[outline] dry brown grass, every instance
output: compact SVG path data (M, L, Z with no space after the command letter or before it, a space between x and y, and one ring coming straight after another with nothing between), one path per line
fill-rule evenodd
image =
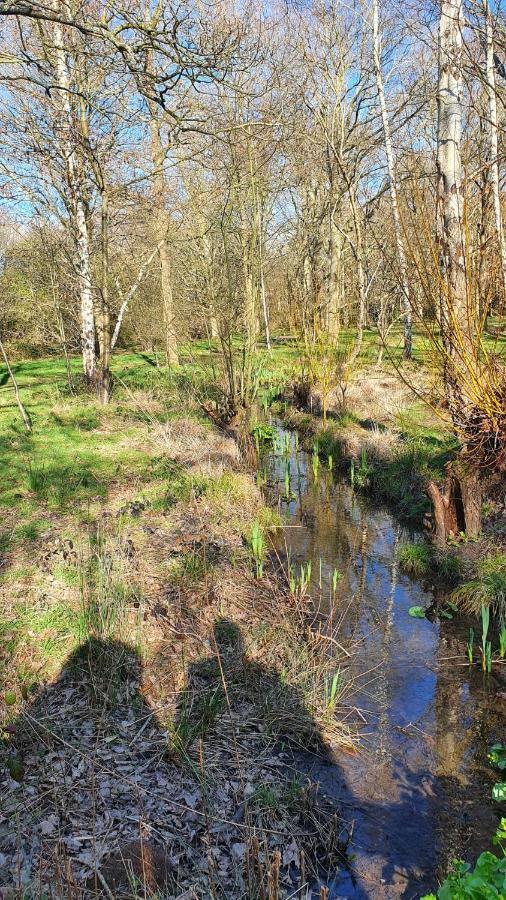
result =
M278 740L321 750L351 744L351 733L339 724L339 708L330 716L323 703L325 678L339 664L308 625L304 609L295 609L273 572L257 580L243 533L263 515L264 503L251 477L241 471L237 448L229 438L188 419L166 425L140 424L136 436L123 437L146 447L146 465L161 454L177 462L196 484L189 495L168 507L142 499L151 487L133 482L116 484L105 500L88 508L88 524L79 528L73 518L54 515L50 533L17 551L35 567L20 584L33 617L21 621L18 602L11 604L13 627L20 639L2 661L6 685L15 692L15 704L3 708L7 737L0 785L4 818L0 828L1 886L27 884L37 897L49 883L62 897L109 896L123 860L147 858L149 871L129 896L183 896L256 897L278 865L280 898L298 889L302 897L319 864L336 865L344 838L333 808L302 775L294 788ZM215 625L225 619L242 636L243 648L216 645ZM204 728L201 708L217 690L221 703ZM81 641L93 655L93 666L85 655L63 664ZM61 607L84 634L50 617ZM171 873L162 892L156 872ZM74 531L73 549L69 555L64 536ZM99 597L102 608L90 619L90 609ZM18 782L14 764L19 759L22 771Z

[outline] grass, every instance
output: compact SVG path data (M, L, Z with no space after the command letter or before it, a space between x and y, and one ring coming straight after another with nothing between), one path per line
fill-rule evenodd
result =
M403 543L399 549L399 566L404 573L418 579L430 579L449 586L457 585L463 575L463 562L459 555L449 551L445 553L436 550L432 544L424 541L417 541L413 543Z
M376 427L368 427L346 420L344 427L338 422L324 427L319 419L289 408L284 415L286 425L300 431L305 448L311 452L317 437L319 456L326 462L331 455L334 465L342 471L349 472L352 461L356 471L365 462L366 477L355 480L357 487L390 504L404 521L420 526L424 517L430 510L430 504L424 488L430 479L440 479L444 476L446 463L452 458L456 445L451 434L436 426L418 430L410 418L410 427L396 433Z
M139 743L139 776L151 753L159 771L165 765L167 747L180 763L167 782L178 790L182 771L202 785L218 810L228 801L223 780L241 785L232 748L239 746L251 772L265 753L268 765L250 780L261 789L250 802L252 828L264 831L266 810L275 813L275 831L293 806L298 816L301 790L273 783L272 756L281 741L322 751L324 747L353 749L353 735L339 717L348 684L325 636L309 626L306 606L281 593L264 556L267 532L279 524L278 514L265 506L250 476L242 470L233 445L203 421L198 401L205 393L209 348L203 341L182 350L190 360L171 373L157 369L145 354L119 354L112 359L116 382L111 405L101 409L90 395L68 393L63 364L54 359L15 364L21 392L35 424L32 436L22 432L8 385L0 390L0 503L3 516L0 571L2 655L0 661L4 683L16 695L8 719L21 714L32 687L45 683L55 691L68 664L82 672L84 654L99 713L121 691L131 699L133 728L123 744ZM427 427L414 414L399 425L400 437L391 458L389 439L350 412L317 436L321 456L346 464L345 432L367 438L367 481L375 494L392 496L407 517L424 514L423 477L441 471L450 448L447 435ZM297 347L279 343L271 359L265 354L262 390L267 401L276 395L297 366ZM137 685L121 658L130 658L129 647L141 667L142 684ZM373 360L377 348L369 334L365 336L364 359ZM152 746L147 737L151 722L160 719L160 727ZM75 552L68 557L61 538L71 539ZM304 419L312 449L314 420ZM300 820L289 820L288 834L300 831ZM324 843L331 830L329 817L322 831ZM191 875L200 864L198 856L191 860ZM38 771L30 771L30 784L37 784ZM65 734L66 720L56 723ZM71 361L77 375L79 360ZM225 810L230 819L236 807Z
M483 607L492 609L502 623L506 621L506 553L495 553L487 556L477 562L475 577L463 583L453 592L452 597L455 603L465 611L478 615Z

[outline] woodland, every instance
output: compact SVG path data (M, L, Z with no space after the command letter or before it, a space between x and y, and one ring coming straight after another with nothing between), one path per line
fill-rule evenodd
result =
M0 0L0 897L276 900L283 898L506 898L506 136L506 16L501 0L40 0Z

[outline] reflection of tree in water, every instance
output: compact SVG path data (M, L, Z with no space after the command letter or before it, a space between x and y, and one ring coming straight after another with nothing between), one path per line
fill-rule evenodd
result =
M112 890L114 896L133 896L127 882L135 875L150 890L165 888L170 894L194 888L198 897L209 896L211 883L216 897L239 898L249 896L246 882L265 877L277 851L285 893L292 893L315 864L336 866L340 852L335 810L307 786L307 779L289 771L279 754L279 742L306 744L323 753L317 729L298 691L285 684L278 673L246 658L238 626L227 620L217 623L214 654L189 667L187 689L180 695L171 738L142 693L140 660L134 650L119 641L90 640L72 655L57 681L42 692L15 721L3 753L6 764L19 781L1 775L3 820L0 825L1 885L8 887L37 882L42 888L76 879L94 892ZM301 848L306 854L305 874L301 870Z
M440 803L436 823L440 846L438 873L442 879L455 855L466 855L473 859L477 854L477 849L486 849L497 826L497 814L489 804L491 771L487 763L487 751L494 740L503 734L504 724L498 716L493 697L497 687L493 678L481 673L478 668L469 669L467 680L460 678L455 663L465 659L466 636L458 623L453 622L446 626L441 622L442 636L438 645L436 668L437 677L434 698L435 732L435 749Z

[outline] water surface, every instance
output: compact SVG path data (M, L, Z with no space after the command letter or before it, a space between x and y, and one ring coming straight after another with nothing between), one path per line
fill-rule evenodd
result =
M339 753L334 764L309 755L300 760L327 793L338 800L352 828L352 872L337 872L330 889L332 898L415 898L436 887L456 855L472 860L489 845L499 819L499 810L489 797L495 777L487 762L487 750L494 741L504 739L504 719L498 699L502 687L495 675L487 676L465 664L469 624L460 620L416 619L407 614L411 606L431 607L436 586L428 588L399 572L398 551L403 541L421 538L403 529L386 508L371 504L321 464L315 478L309 454L296 450L296 436L278 427L283 450L268 453L263 459L267 496L277 505L287 526L277 541L277 552L299 572L301 564L312 563L310 594L324 621L338 623L340 636L353 655L346 662L346 677L350 685L343 714L361 725L361 752L354 756ZM334 594L332 573L336 568L341 575ZM290 477L290 493L286 492L286 471Z

